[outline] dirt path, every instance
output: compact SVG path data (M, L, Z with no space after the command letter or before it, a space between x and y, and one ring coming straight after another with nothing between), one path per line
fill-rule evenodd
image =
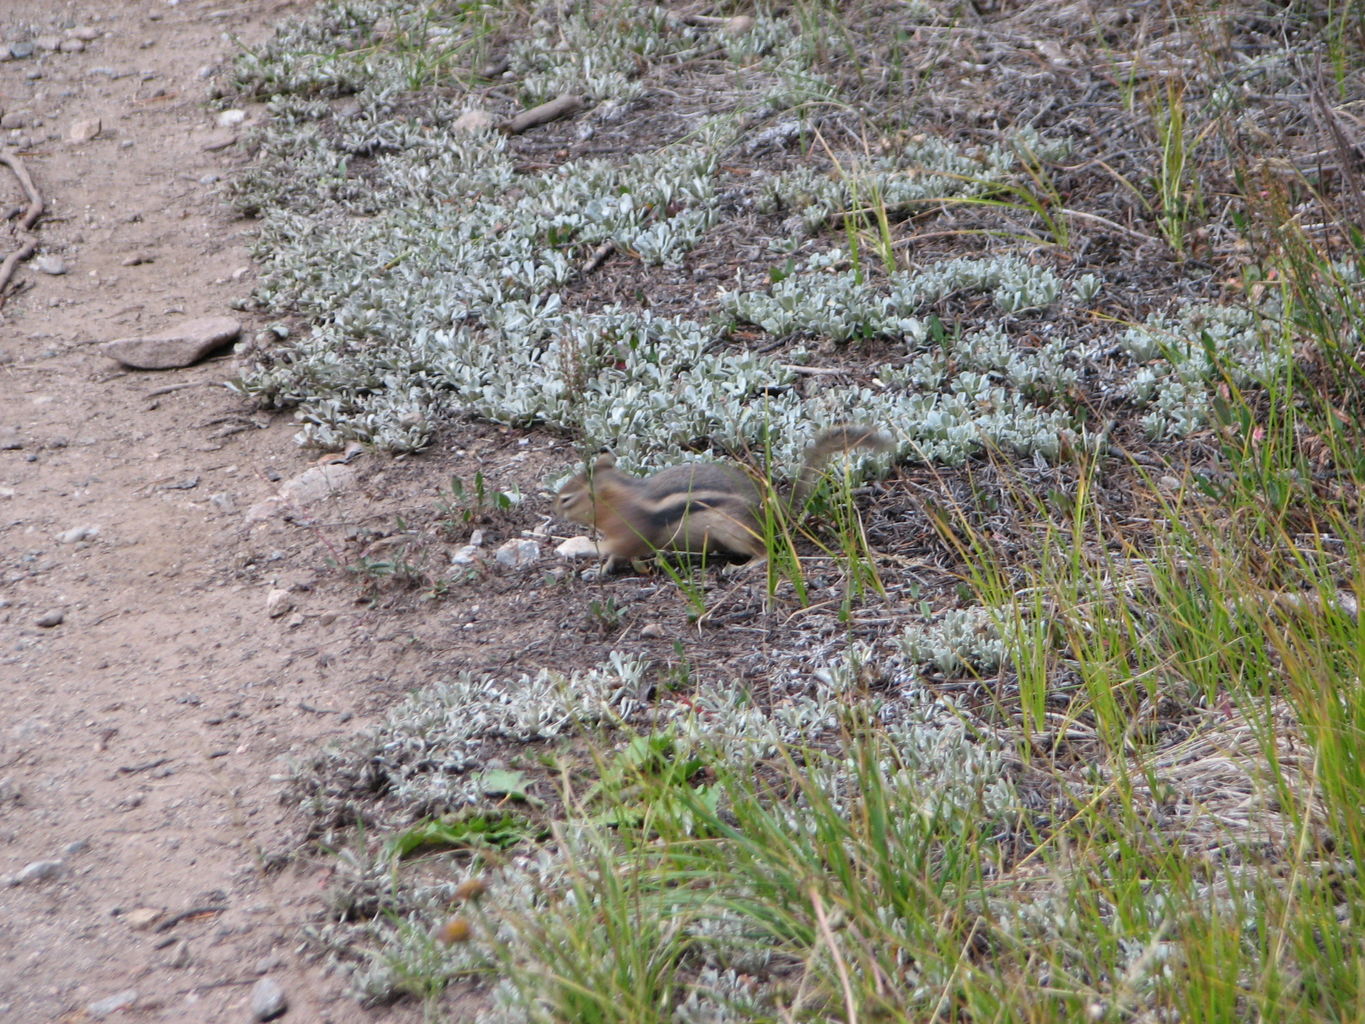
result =
M225 359L162 374L121 371L94 343L159 330L195 316L234 315L229 303L251 291L247 223L233 220L218 190L242 154L234 147L211 149L224 132L205 105L210 73L232 52L227 35L254 42L300 5L280 0L8 1L0 12L1 50L37 41L36 53L0 63L0 145L21 155L47 201L39 254L62 260L64 275L41 274L31 260L17 275L27 287L0 311L0 734L0 882L0 970L0 1019L17 1023L98 1018L100 999L128 1004L112 1014L119 1020L248 1021L250 989L264 974L281 982L293 1021L387 1020L404 1014L362 1013L298 955L298 925L315 905L321 880L262 868L289 844L273 772L366 712L366 683L390 677L398 660L340 593L335 611L309 609L271 619L264 603L272 584L311 587L324 568L319 552L279 519L247 530L242 513L312 457L293 446L289 418L254 414L216 384L231 373ZM7 209L21 198L13 178L1 168L0 198ZM101 130L92 141L72 141L76 123L97 119ZM51 53L42 36L82 41Z

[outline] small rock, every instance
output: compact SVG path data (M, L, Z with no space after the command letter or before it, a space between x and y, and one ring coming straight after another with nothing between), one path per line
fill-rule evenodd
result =
M24 443L20 435L15 431L10 430L0 434L0 451L21 450Z
M588 536L578 536L566 540L555 548L555 552L558 557L565 560L599 557L598 545Z
M12 57L18 59L24 59L32 56L34 52L34 45L30 42L15 42L10 44L9 48L9 52Z
M743 35L754 27L755 21L753 17L746 15L738 15L729 18L722 25L722 33L733 37Z
M167 962L168 967L179 969L189 966L191 962L191 957L189 945L187 940L180 940L175 946Z
M69 33L70 37L86 42L91 42L101 37L101 31L95 27L86 25L87 26L78 26Z
M213 173L207 173L198 179L200 184L205 185L210 185L220 181L220 176Z
M68 132L68 138L75 143L81 143L90 141L96 138L102 131L102 123L98 118L74 121Z
M217 115L216 120L217 125L222 128L231 128L242 124L246 120L247 115L246 111L239 109L228 109L222 111Z
M452 553L450 559L451 565L468 565L477 561L478 557L478 547L472 544L466 544Z
M29 119L29 115L22 111L9 111L0 116L0 129L11 130L16 130L24 128L27 124Z
M134 989L128 989L89 1004L85 1008L87 1014L96 1018L103 1018L129 1007L136 1002L139 993Z
M58 876L63 870L65 866L62 860L41 860L29 863L12 877L11 883L15 885L24 884L28 882L49 880Z
M641 636L647 638L659 638L664 636L665 632L662 626L656 622L652 622L644 625L639 632Z
M33 44L39 49L49 51L57 51L61 45L62 41L61 36L49 34L36 37Z
M163 916L163 909L154 907L139 907L129 911L122 916L123 921L132 929L136 931L147 930Z
M314 466L282 483L277 494L256 503L249 508L245 516L245 522L249 525L269 519L283 510L295 506L308 506L332 495L346 491L356 486L358 480L355 470L349 466L338 462Z
M63 848L63 852L69 855L77 855L88 851L91 845L89 839L81 839L70 842Z
M69 38L61 41L59 45L60 51L64 53L78 53L83 51L86 47L85 42L77 38Z
M250 1005L253 1019L257 1021L268 1021L281 1015L287 1010L288 1004L284 990L277 982L268 977L263 977L251 988Z
M238 321L229 317L208 317L187 321L178 327L156 334L140 337L120 339L101 345L102 352L125 366L136 369L164 369L188 366L231 341L240 333L241 327Z
M40 628L52 628L61 624L64 620L64 611L58 609L54 609L43 614L35 620L35 624Z
M224 149L234 144L238 140L235 132L224 130L209 133L201 147L204 151L213 152Z
M495 552L495 558L499 564L511 568L521 568L532 564L540 558L541 551L539 544L532 540L525 539L510 541L499 547Z
M459 132L472 132L488 130L492 128L496 118L484 111L475 109L465 111L451 123L452 130Z
M60 276L67 273L68 269L63 259L55 254L46 254L35 260L34 265L39 272L53 276Z
M121 265L127 267L149 264L155 262L155 256L143 253L139 253L126 257L121 261Z
M59 533L56 538L59 543L66 544L72 544L91 539L98 535L99 531L98 526L78 526Z
M267 615L271 618L277 618L285 614L293 609L294 603L289 590L281 588L272 588L267 595L266 604Z

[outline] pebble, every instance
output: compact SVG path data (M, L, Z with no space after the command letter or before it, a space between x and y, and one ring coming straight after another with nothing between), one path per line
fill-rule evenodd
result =
M224 149L234 144L237 140L237 133L227 130L211 132L206 138L201 147L204 151L213 152Z
M268 977L262 977L251 989L250 1004L253 1019L257 1021L268 1021L282 1015L287 1009L288 1005L285 993L279 983Z
M19 885L34 881L42 881L57 877L63 870L65 866L62 860L41 860L31 862L10 878L10 884Z
M471 132L482 131L491 129L495 122L494 117L484 111L475 109L465 111L451 123L452 130L459 132Z
M59 47L60 51L64 53L78 53L83 51L86 47L85 42L77 38L69 38L61 41Z
M35 621L35 625L41 628L52 628L61 624L64 620L64 612L58 608L47 612L38 617Z
M479 553L478 547L472 544L466 544L452 553L450 557L450 561L452 565L468 565L477 561Z
M200 318L184 322L180 326L155 334L114 340L103 344L101 350L105 355L130 368L137 369L166 369L188 366L235 339L241 331L241 324L233 318L220 316Z
M138 907L122 915L123 921L133 930L140 931L148 929L162 917L163 909L155 907Z
M521 568L532 564L540 558L541 552L539 544L532 540L525 539L509 541L496 549L494 557L498 563L508 568Z
M59 543L66 544L73 544L92 539L98 535L99 531L97 526L86 525L71 528L58 534L56 538Z
M289 591L282 588L272 588L267 595L266 604L267 615L271 618L277 618L285 614L293 609L294 603Z
M0 128L8 130L15 130L24 128L27 124L30 116L25 112L21 111L9 111L0 117Z
M89 1004L85 1008L87 1014L96 1018L103 1018L127 1008L136 1002L139 993L134 989L128 989Z
M38 49L50 51L55 51L59 49L63 39L57 35L43 35L34 38L34 44Z
M53 276L60 276L66 274L68 269L63 259L55 254L46 254L35 260L34 265L39 272Z
M70 37L86 42L90 42L99 38L102 34L100 30L92 26L87 25L74 28L69 34Z
M15 42L10 44L9 49L10 54L13 58L20 59L31 57L34 52L34 45L30 42Z
M589 536L576 536L566 540L555 548L556 555L565 560L599 557L598 545Z
M187 940L180 940L175 946L170 956L167 961L168 966L172 968L183 968L189 966L191 962L191 957L189 945Z
M79 143L91 141L102 132L102 122L97 118L80 120L73 122L68 133L68 137L72 142Z
M247 116L246 111L239 109L228 109L222 111L217 115L216 122L219 127L226 128L234 127L240 125L245 121Z

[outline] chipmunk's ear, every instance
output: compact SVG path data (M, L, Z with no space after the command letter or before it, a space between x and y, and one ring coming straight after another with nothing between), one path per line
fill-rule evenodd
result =
M610 453L602 453L593 463L591 469L595 472L600 470L613 469L616 463L616 459L614 455Z

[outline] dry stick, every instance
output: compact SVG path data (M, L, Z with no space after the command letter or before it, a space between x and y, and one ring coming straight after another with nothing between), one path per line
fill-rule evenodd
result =
M503 122L499 127L508 134L518 134L536 126L576 113L584 104L584 100L581 96L573 94L563 94L555 99L529 109Z
M18 179L29 200L28 207L18 226L25 231L31 229L44 210L44 202L22 162L18 157L0 151L0 162L9 167ZM29 258L37 249L37 240L29 239L0 263L0 295L6 289L18 263Z
M26 230L30 229L44 210L44 202L19 158L4 152L0 152L0 162L10 167L24 189L29 199L29 208L20 222L20 227Z
M615 241L608 241L597 247L586 262L580 272L580 277L586 277L598 269L615 249Z

